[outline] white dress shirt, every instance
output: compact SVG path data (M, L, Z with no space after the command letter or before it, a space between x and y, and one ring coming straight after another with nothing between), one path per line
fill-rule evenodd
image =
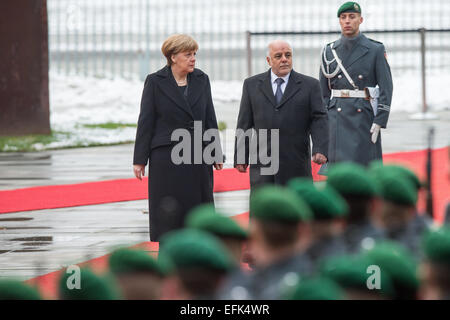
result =
M281 90L284 95L284 93L285 89L289 80L290 72L285 76L284 77L280 77L273 73L272 68L271 71L271 82L274 95L275 96L278 84L276 83L276 79L281 78L285 81L281 84Z

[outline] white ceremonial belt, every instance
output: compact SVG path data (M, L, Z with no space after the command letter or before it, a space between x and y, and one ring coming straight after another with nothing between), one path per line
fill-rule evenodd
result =
M341 90L332 89L331 95L332 99L333 97L338 98L367 98L366 92L363 90L349 90L345 89Z

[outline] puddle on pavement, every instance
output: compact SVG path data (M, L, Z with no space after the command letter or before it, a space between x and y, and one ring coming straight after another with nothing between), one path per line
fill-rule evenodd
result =
M22 250L17 250L11 251L15 253L31 252L46 252L50 250L31 249L20 249Z
M13 218L0 218L0 222L9 222L28 221L32 220L35 218L25 217L17 217Z
M27 243L22 243L23 246L43 246L51 244L51 242L25 242Z
M37 236L35 237L27 237L10 239L9 241L23 241L28 242L26 241L39 242L43 241L48 242L52 242L53 240L53 236Z
M9 230L31 230L38 229L36 230L43 229L53 229L50 227L0 227L0 229Z

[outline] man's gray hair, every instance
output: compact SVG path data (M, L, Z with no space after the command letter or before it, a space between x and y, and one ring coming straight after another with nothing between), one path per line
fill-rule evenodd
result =
M269 42L269 43L267 47L266 53L266 57L270 57L270 53L271 47L274 43L279 42L283 42L287 44L288 44L292 51L293 54L293 49L291 45L288 41L281 39L276 39Z

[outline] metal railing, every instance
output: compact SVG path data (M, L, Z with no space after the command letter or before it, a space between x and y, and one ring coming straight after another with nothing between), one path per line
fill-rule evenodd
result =
M427 50L426 41L426 33L446 33L450 34L450 29L434 29L418 28L420 29L390 30L374 30L364 31L364 34L398 34L417 33L420 37L420 71L421 77L422 99L422 112L427 114L428 108L426 94L426 79L427 63L426 54ZM269 37L278 36L324 36L340 34L342 31L314 31L306 32L296 31L262 32L256 32L246 31L247 61L247 75L250 76L254 74L252 64L253 64L252 49L252 37L271 36ZM317 59L319 64L320 56L321 55L317 54ZM448 58L450 58L450 52L447 50ZM450 46L450 41L446 44ZM300 51L300 57L302 54L300 49Z
M106 77L144 78L146 74L156 71L164 65L165 60L160 51L161 43L172 33L186 33L192 35L200 45L197 62L198 67L207 72L212 80L243 80L247 75L246 29L258 32L292 30L326 31L335 29L339 26L335 12L344 0L285 0L282 5L270 0L71 0L48 0L50 69L61 74ZM450 2L446 0L428 0L426 7L421 0L380 0L374 1L360 0L364 18L363 29L398 29L415 30L421 26L431 29L450 28ZM412 71L420 64L420 57L411 53L420 50L420 43L414 34L380 34L390 54L394 52L390 62L394 72ZM325 42L335 40L324 35L309 35L292 44L302 55L302 65L296 68L303 72L317 77L318 53ZM449 72L450 34L444 33L441 37L427 36L427 72L439 69ZM261 36L252 45L254 58L259 57L264 65L266 44L269 40ZM261 69L255 61L254 71Z

